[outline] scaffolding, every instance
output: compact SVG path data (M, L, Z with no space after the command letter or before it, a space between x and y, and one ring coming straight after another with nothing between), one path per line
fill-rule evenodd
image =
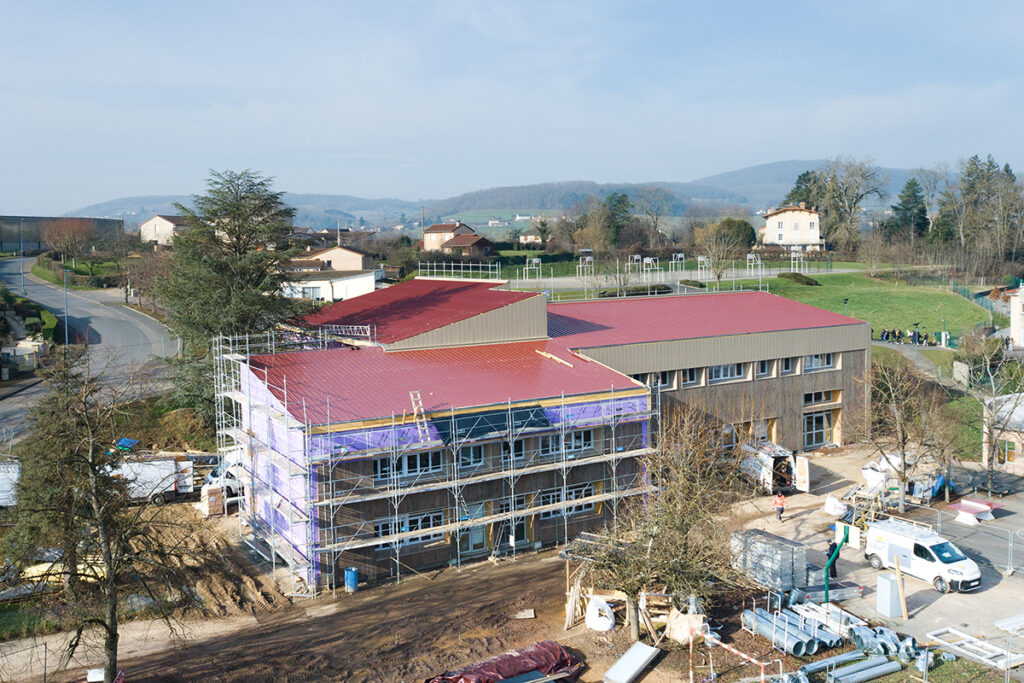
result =
M501 263L493 262L474 263L457 261L455 262L418 262L418 273L420 277L439 278L449 279L453 278L487 280L501 280Z
M251 356L340 346L333 335L319 330L305 335L293 332L214 339L218 453L240 469L239 524L245 542L274 566L287 566L293 596L310 596L339 586L341 562L363 563L399 581L407 571L446 563L461 569L463 561L491 555L515 555L538 546L565 542L579 530L606 521L616 524L623 499L651 492L640 463L651 450L660 407L657 394L609 390L599 395L549 398L526 402L424 411L421 391L410 391L410 409L367 425L331 419L330 398L315 406L289 395L286 378L275 387Z

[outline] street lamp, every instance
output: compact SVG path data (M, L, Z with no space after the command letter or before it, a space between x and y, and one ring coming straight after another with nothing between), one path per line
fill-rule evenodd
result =
M19 216L19 267L21 279L21 295L26 295L24 271L24 264L23 259L24 259L23 236L23 218Z

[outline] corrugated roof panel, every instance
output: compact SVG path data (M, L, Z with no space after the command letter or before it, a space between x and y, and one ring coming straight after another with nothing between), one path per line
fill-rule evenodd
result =
M377 339L383 343L391 343L488 312L542 294L534 292L520 292L494 289L507 283L500 281L487 282L454 280L437 280L417 278L403 283L330 305L304 318L309 324L372 325L376 327Z
M863 324L859 320L771 294L760 292L736 292L730 293L640 298L629 298L548 304L548 331L552 339L571 348L579 348L688 339L845 325Z
M423 350L386 352L381 347L346 348L304 351L250 357L250 363L261 380L265 371L275 397L283 401L282 388L287 380L289 412L296 419L318 424L328 423L328 402L331 423L387 417L411 413L410 391L420 391L426 414L437 411L568 396L577 396L603 392L641 389L640 385L629 378L599 363L581 358L567 350L564 345L550 342L519 342L515 343Z

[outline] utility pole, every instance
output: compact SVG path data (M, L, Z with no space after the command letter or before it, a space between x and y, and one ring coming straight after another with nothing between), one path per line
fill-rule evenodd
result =
M425 228L425 207L421 207L421 229Z
M63 278L64 300L64 321L65 343L63 353L64 360L66 361L66 348L69 342L68 303L67 295L66 272L62 267Z
M340 247L341 245L341 235L340 220L340 216L337 220L337 246Z

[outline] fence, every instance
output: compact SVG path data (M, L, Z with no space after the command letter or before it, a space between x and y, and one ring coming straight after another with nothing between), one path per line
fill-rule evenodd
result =
M59 671L62 664L60 654L56 648L52 648L45 642L11 650L0 648L0 681L15 681L41 678L44 683L49 680L48 676Z

